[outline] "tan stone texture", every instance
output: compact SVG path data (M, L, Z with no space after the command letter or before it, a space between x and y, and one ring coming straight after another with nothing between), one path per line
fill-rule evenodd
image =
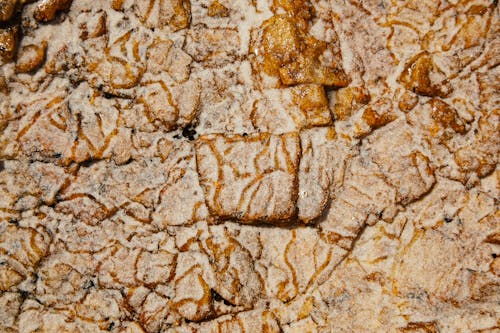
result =
M0 0L0 332L288 332L500 332L500 169L500 9L496 0L111 0Z

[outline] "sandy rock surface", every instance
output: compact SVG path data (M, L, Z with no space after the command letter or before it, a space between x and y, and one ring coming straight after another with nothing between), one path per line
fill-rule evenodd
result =
M500 142L500 11L497 0L410 0L109 0L0 0L0 332L500 332L500 172L498 165Z

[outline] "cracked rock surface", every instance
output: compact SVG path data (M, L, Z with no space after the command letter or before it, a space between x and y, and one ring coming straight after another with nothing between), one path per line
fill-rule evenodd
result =
M497 0L417 0L109 0L0 0L0 332L500 332L500 170L498 166L500 143L500 11Z

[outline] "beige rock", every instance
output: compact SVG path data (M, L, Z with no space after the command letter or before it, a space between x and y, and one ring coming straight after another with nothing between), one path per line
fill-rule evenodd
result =
M227 219L235 219L248 223L262 221L279 223L292 219L296 214L295 202L297 197L297 178L300 150L298 135L293 133L278 136L263 133L257 135L245 136L239 135L228 137L217 135L200 137L196 144L197 164L201 184L204 189L207 205L211 214L222 220Z
M443 1L220 0L0 1L0 310L0 332L498 332L500 325L500 228L498 151L500 14L495 0Z

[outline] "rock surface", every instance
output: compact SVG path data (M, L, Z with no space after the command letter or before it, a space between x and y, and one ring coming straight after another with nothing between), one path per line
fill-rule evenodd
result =
M498 165L500 142L500 11L497 1L281 0L52 0L24 1L0 0L0 332L500 332L500 172Z

